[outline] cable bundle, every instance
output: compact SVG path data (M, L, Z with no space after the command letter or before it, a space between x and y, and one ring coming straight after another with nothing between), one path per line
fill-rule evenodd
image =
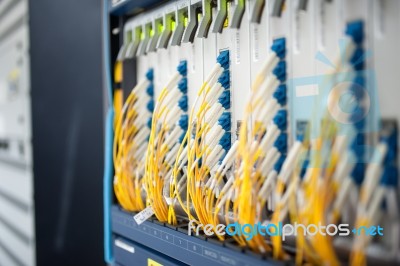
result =
M187 130L188 122L187 114L188 102L186 94L187 92L187 65L186 61L181 61L177 68L177 71L171 78L164 89L161 92L156 103L153 116L151 123L151 131L147 151L146 164L145 168L147 200L147 205L152 207L157 219L164 222L168 220L169 185L172 175L173 168L179 147L183 144L183 136ZM176 219L171 222L176 224Z
M391 236L387 236L387 229L385 234L390 241L387 249L391 251L389 254L394 257L397 255L400 246L398 235L400 231L400 224L398 220L399 216L399 208L397 199L398 177L398 172L395 166L397 163L397 128L390 128L389 133L381 137L381 141L376 148L370 163L366 169L366 174L361 187L359 200L357 208L356 223L355 221L356 228L368 228L382 222L390 228ZM375 235L380 232L375 232L372 234L360 234L356 235L353 244L353 250L351 260L351 265L366 265L366 260L365 251ZM385 222L381 217L385 217Z
M229 149L231 145L231 137L230 130L231 126L230 101L230 92L229 51L222 51L217 59L217 63L204 83L199 91L189 117L189 126L185 136L186 148L182 145L175 163L174 172L174 178L171 184L171 198L174 199L171 203L171 209L173 208L173 204L177 199L189 218L198 222L206 223L210 221L212 216L205 199L208 192L216 181L211 181L217 168L224 164L222 160ZM186 203L183 202L181 195L185 188L186 192ZM194 212L190 211L192 207Z
M285 162L278 176L274 197L276 206L271 221L275 224L289 219L292 224L297 223L305 226L312 225L325 225L329 223L328 218L333 201L336 197L334 189L334 175L338 169L339 155L343 153L352 136L352 131L346 128L343 136L339 134L338 124L327 113L327 106L325 106L324 101L319 98L316 102L313 124L308 126L317 127L317 123L321 123L320 132L317 137L309 142L307 131L300 135L292 147ZM328 236L320 234L305 237L303 230L296 236L296 263L301 264L304 260L317 264L327 262L336 266L339 262L336 256L332 239ZM347 65L338 64L338 68L330 75L326 75L325 85L330 88L337 83L343 82L337 73L344 70L352 76L352 68ZM287 258L282 246L281 237L273 236L272 241L274 258L283 259ZM354 51L354 44L349 40L342 56L345 63ZM325 110L326 115L320 116L318 110ZM340 101L336 96L331 101Z
M362 152L364 140L361 128L365 125L365 119L358 119L363 108L357 105L344 124L340 124L327 113L322 117L320 135L315 139L311 140L310 144L303 140L303 144L299 141L294 144L279 174L275 195L277 201L272 220L273 224L289 219L292 224L297 223L305 226L314 225L326 226L326 234L317 233L306 237L303 231L298 232L296 239L296 263L301 264L305 261L317 264L341 265L340 260L337 255L335 242L336 238L328 232L328 225L343 223L352 225L356 228L367 227L374 225L379 221L380 206L383 202L383 194L394 186L398 173L391 167L386 168L382 176L382 162L386 155L388 139L377 146L374 156L368 165L363 162L367 159ZM359 66L363 64L363 53L359 53L359 41L362 35L360 24L350 24L350 32L343 58L344 65L339 64L334 74L326 77L335 79L325 81L332 86L351 78L355 81L347 88L360 101L363 95L354 90L354 86L360 86ZM372 236L366 236L364 232L353 239L353 253L351 257L352 265L366 265L364 253ZM272 237L274 257L280 259L285 258L280 237ZM328 102L328 106L339 102L340 94L334 94ZM397 215L397 203L392 203L392 217ZM382 186L375 185L382 178ZM324 110L327 106L323 106L316 110ZM367 170L365 174L362 170L366 165ZM392 142L398 137L390 137ZM372 191L377 193L372 197ZM398 225L394 232L398 232ZM353 213L358 213L356 218ZM346 78L343 81L343 73Z
M286 64L284 60L286 51L285 38L275 40L272 46L270 55L256 79L252 87L252 94L246 108L245 118L240 130L239 139L235 147L237 161L234 173L225 184L217 199L214 218L214 224L221 223L218 214L223 213L225 217L225 223L237 222L241 224L256 224L261 221L261 211L268 197L264 197L273 185L276 174L286 153L287 136L284 132L286 128L286 110L282 109L286 102ZM268 248L261 236L256 236L247 243L255 250L264 252ZM247 245L244 236L234 236L235 240L242 246ZM232 205L232 214L230 211Z
M285 37L273 41L270 54L253 83L237 141L231 143L231 124L230 59L229 51L222 51L217 58L217 63L200 89L188 116L187 82L187 62L182 61L154 104L153 99L152 71L147 72L147 79L136 85L122 107L122 90L117 86L115 101L116 116L115 125L114 154L115 172L114 189L118 200L124 209L138 211L150 205L159 221L177 225L179 216L185 216L196 224L212 225L215 234L219 224L233 224L248 225L290 223L304 226L346 223L356 228L369 227L381 221L382 216L389 218L388 224L395 233L392 242L394 256L400 244L396 236L400 230L396 192L398 176L396 166L397 129L392 129L383 135L373 154L371 163L365 164L368 156L363 147L367 143L365 133L365 119L360 119L365 111L360 106L348 117L341 117L341 125L331 114L342 95L335 93L325 101L320 95L315 102L314 116L304 131L299 133L289 152L287 132L286 43ZM346 33L347 41L340 62L331 74L326 76L325 86L331 88L350 79L352 83L346 87L360 102L365 95L357 88L365 87L363 42L364 36L362 22L349 23ZM296 245L296 265L305 263L339 265L342 259L337 252L337 241L340 237L320 234L306 235L301 227L296 237L290 237L289 245ZM232 237L241 246L246 246L258 253L272 252L275 259L286 260L290 258L283 245L281 234L268 238L256 233L250 240L243 234L237 234ZM353 265L366 265L365 251L372 240L372 236L360 234L348 241L353 247L350 260ZM122 65L117 61L116 70L116 86L122 81ZM309 136L312 129L317 129L317 136ZM221 241L225 239L224 235L216 234Z
M144 208L142 183L144 174L145 153L147 148L148 140L150 129L148 122L151 118L153 110L153 93L154 89L153 84L153 71L151 68L146 74L146 79L140 82L132 90L118 114L115 121L115 130L113 150L115 172L114 181L114 189L116 197L123 208L130 211L139 211Z

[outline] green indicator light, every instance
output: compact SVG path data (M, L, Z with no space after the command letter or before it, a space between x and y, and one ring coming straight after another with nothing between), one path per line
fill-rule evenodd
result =
M171 30L174 31L176 26L176 23L173 19L171 22Z
M188 24L188 17L185 16L184 19L184 27L186 28Z
M164 28L165 27L161 24L163 23L159 23L158 28L159 33L163 32Z
M133 38L132 34L132 31L128 31L126 37L128 43L132 41L132 36Z
M141 31L140 34L140 39L143 41L145 39L145 35L144 32Z

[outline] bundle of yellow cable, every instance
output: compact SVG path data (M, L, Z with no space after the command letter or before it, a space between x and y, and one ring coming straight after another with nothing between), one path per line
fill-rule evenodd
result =
M397 163L396 153L397 147L397 131L396 129L387 136L382 136L380 142L377 146L367 167L366 174L361 187L361 191L357 208L357 214L355 224L359 231L355 236L353 243L353 248L350 259L351 265L366 265L366 250L374 235L383 235L383 227L378 227L374 233L361 232L363 228L369 228L377 224L381 224L382 218L393 221L397 220L393 225L385 229L385 235L390 235L390 228L395 235L398 231L398 203L394 200L388 200L392 194L392 198L398 197L398 171L395 166ZM391 255L394 257L398 254L398 236L392 236L393 241L390 246L393 251ZM382 208L382 205L386 199L387 208Z
M330 219L331 214L328 212L336 196L336 190L331 188L339 185L333 177L337 171L338 159L340 154L344 152L352 138L351 132L344 138L335 135L337 130L335 121L330 121L326 104L326 99L321 98L327 93L321 91L315 102L315 109L311 127L317 127L321 120L327 122L322 128L319 136L312 141L310 166L305 173L305 177L301 181L299 176L304 158L300 155L306 153L306 148L301 139L294 144L283 166L276 186L275 197L277 201L272 219L272 223L276 224L283 221L288 213L292 223L299 222L306 226L310 224L326 224ZM335 265L339 263L335 254L331 238L318 234L313 237L306 238L303 234L297 233L297 240L296 264L302 264L303 260L321 264L327 262ZM337 61L336 67L331 73L327 74L320 88L332 89L335 84L352 78L353 69L348 63L349 59L354 55L355 47L353 40L349 39L344 42L345 46L340 57ZM274 257L281 259L286 257L282 247L282 239L275 235L272 239ZM333 93L329 100L330 104L338 102L338 96ZM303 199L302 206L298 205L296 194L300 194ZM321 112L316 110L325 110L320 117Z
M318 153L313 156L313 165L318 168L310 170L310 178L305 178L303 184L305 187L306 200L308 200L309 210L304 212L303 218L308 216L308 221L313 224L320 223L324 225L330 222L337 223L340 218L340 212L345 203L351 187L356 188L353 192L357 193L357 189L352 180L351 173L354 166L355 157L351 149L345 150L352 143L355 137L355 133L352 126L345 126L341 133L337 131L338 122L334 121L329 121L326 114L324 120L326 123L322 126L321 133L321 137L317 139L315 147ZM327 75L335 78L329 85L333 87L337 84L354 78L355 72L355 62L358 60L363 60L359 55L359 47L363 36L361 24L357 22L353 25L349 25L347 31L348 39L340 61L345 65L339 63L334 71L333 75ZM339 265L340 263L335 253L332 237L317 234L309 239L317 258L320 263L328 263L334 265ZM329 99L327 107L330 111L330 115L335 115L335 107L339 101L339 96L334 89ZM339 162L338 157L344 153L343 162ZM351 117L348 122L352 122ZM343 122L343 118L338 120ZM318 191L321 193L314 193Z
M144 209L144 204L142 198L142 179L144 172L144 161L145 157L143 154L147 147L147 140L150 130L146 125L151 116L152 109L153 79L153 71L150 69L146 74L146 79L140 82L133 89L116 117L113 149L114 165L115 169L114 186L115 195L123 208L130 211L138 211Z
M170 205L166 196L170 193L164 191L168 188L172 173L173 163L182 140L182 136L186 130L187 124L179 122L182 117L185 117L185 113L187 109L187 83L186 79L187 69L187 65L186 61L181 61L177 68L177 71L171 78L164 89L161 92L157 100L155 107L151 124L151 131L146 155L145 176L145 180L147 196L147 206L151 206L158 220L164 222L168 221L169 211L168 205ZM176 223L176 220L171 222Z
M220 119L226 109L222 103L217 101L227 87L223 86L230 83L229 72L229 54L227 51L221 53L217 60L219 67L204 89L197 94L200 99L200 106L194 118L189 124L195 126L194 130L187 133L194 132L193 136L188 140L187 185L188 196L187 202L192 201L192 205L197 218L202 224L206 224L210 222L210 214L207 209L206 198L208 188L205 185L210 177L212 169L216 166L218 161L223 155L224 151L220 141L224 134L229 129L220 124ZM228 122L228 126L230 129L230 116L227 116ZM192 107L195 111L196 106ZM213 130L217 127L218 130Z
M317 139L312 147L310 167L308 172L304 178L302 184L304 191L304 197L307 207L305 208L299 208L300 217L299 221L306 226L310 224L317 224L326 225L329 215L329 209L334 195L331 188L333 184L332 179L332 173L335 166L329 158L332 158L330 150L336 133L336 124L332 121L326 120L322 128L321 137ZM305 244L306 248L304 250L307 259L320 263L328 263L332 265L340 265L334 250L332 238L326 234L317 233L317 234L308 238ZM306 246L309 241L310 246Z
M238 142L237 161L233 180L229 179L218 198L216 205L214 219L216 223L220 222L218 216L221 211L225 214L225 223L237 222L242 225L247 224L254 225L262 221L263 209L265 202L261 203L258 196L261 189L265 190L269 188L262 186L276 164L286 148L286 134L282 134L286 127L286 110L279 111L286 99L286 87L280 84L286 77L285 61L279 61L285 58L285 39L278 39L273 42L270 55L261 69L253 84L250 99L247 103L243 122L240 129ZM257 252L267 252L270 248L263 237L257 234L247 242L243 235L233 235L234 238L240 246L248 245ZM232 213L229 212L232 205Z
M222 51L217 59L217 63L200 89L190 112L188 127L184 140L178 152L174 166L173 179L170 188L170 196L173 202L178 201L182 208L186 213L189 219L195 222L204 224L211 223L211 213L208 212L206 202L208 189L205 185L212 174L212 169L216 167L219 159L223 156L226 143L222 143L221 140L225 140L230 143L230 136L224 134L228 126L230 129L230 114L224 112L230 105L230 93L226 90L230 83L229 68L229 51ZM186 199L182 199L182 194L184 182L186 182Z

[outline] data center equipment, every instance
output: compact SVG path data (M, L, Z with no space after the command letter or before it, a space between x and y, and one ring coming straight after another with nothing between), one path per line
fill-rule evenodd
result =
M95 1L49 1L4 0L0 2L0 265L8 266L21 265L63 265L98 264L102 263L102 244L101 199L101 184L96 177L102 174L102 150L103 96L95 90L102 88L101 73L101 6ZM88 190L92 193L90 197L86 197ZM75 29L66 31L67 26Z
M31 131L30 100L29 89L30 75L29 68L30 60L28 51L30 47L28 17L28 1L18 1L14 4L10 1L0 1L0 119L0 242L0 265L15 265L16 262L27 265L34 265L36 259L35 244L35 226L33 182Z
M107 82L108 108L106 135L104 186L104 250L106 262L116 265L288 265L396 265L400 263L400 232L398 170L398 126L400 115L397 105L397 73L400 66L400 38L396 31L400 24L400 2L393 0L214 0L126 1L104 1L105 74Z

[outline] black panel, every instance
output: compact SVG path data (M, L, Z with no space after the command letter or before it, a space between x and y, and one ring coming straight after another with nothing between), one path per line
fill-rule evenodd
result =
M123 61L123 81L122 85L124 92L125 98L128 97L128 96L137 82L136 72L136 59L128 59Z
M103 93L102 74L101 1L95 0L34 0L30 1L32 110L34 174L37 259L38 265L104 265L103 254L102 183L103 165Z

